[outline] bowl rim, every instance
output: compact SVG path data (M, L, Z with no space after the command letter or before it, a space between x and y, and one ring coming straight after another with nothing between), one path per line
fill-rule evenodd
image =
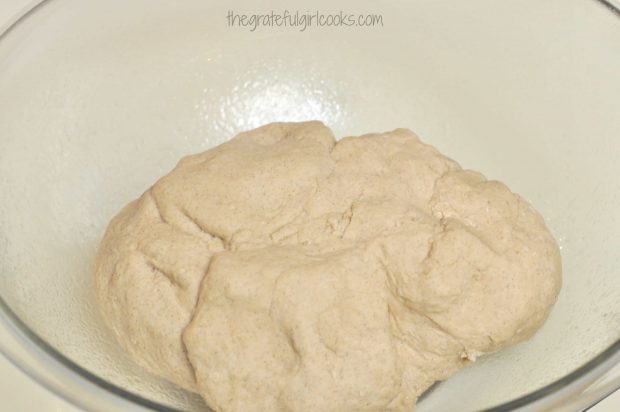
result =
M34 380L55 394L75 405L88 408L89 403L79 394L71 390L71 384L63 386L56 384L38 369L57 365L71 376L81 377L103 391L97 391L98 396L112 395L139 407L166 412L184 412L180 410L143 397L107 381L82 367L60 352L27 326L11 308L0 294L0 327L8 330L12 337L24 345L29 353L30 361L36 364L36 368L26 366L26 360L10 351L0 342L0 351L8 360ZM590 407L620 388L620 376L611 379L611 381L582 397L583 390L594 383L620 362L620 338L606 349L587 362L561 378L536 390L519 397L482 411L483 412L504 412L551 405L565 407ZM0 28L0 42L19 25L54 0L33 0L29 5ZM598 3L620 18L620 0L590 0ZM37 350L41 356L34 356Z

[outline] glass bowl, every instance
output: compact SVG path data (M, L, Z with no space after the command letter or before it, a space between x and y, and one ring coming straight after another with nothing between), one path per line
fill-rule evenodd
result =
M272 121L321 119L340 136L408 127L463 165L505 182L542 212L562 248L565 282L557 304L544 328L528 342L485 357L427 393L419 403L418 412L457 410L576 410L594 404L620 385L620 326L620 183L620 13L614 0L396 1L380 5L369 1L294 3L205 0L99 0L50 0L39 2L5 29L0 38L0 346L6 356L40 382L76 404L90 410L205 410L202 400L144 372L127 358L104 328L93 300L90 269L97 244L109 219L186 154L202 151L239 132ZM379 14L383 22L370 27L230 27L227 14L283 13L286 7L290 13Z

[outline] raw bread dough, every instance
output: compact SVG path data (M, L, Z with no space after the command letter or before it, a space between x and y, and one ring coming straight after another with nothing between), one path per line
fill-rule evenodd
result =
M479 173L465 170L407 130L345 138L336 143L332 132L320 122L275 123L239 135L228 142L203 153L183 158L176 168L118 214L110 223L98 253L95 278L98 296L105 318L122 346L144 368L202 396L215 411L411 411L421 392L484 354L529 338L545 321L560 289L560 250L539 214L501 183L487 180Z

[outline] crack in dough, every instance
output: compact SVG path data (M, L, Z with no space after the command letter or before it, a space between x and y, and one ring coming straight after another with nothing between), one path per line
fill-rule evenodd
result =
M95 268L95 288L104 317L121 345L138 364L155 374L201 395L215 411L411 411L422 392L482 355L530 338L546 319L559 293L561 267L558 247L539 214L504 185L458 165L405 129L335 140L331 131L320 122L271 124L242 134L211 150L182 159L176 167L112 219L100 245Z

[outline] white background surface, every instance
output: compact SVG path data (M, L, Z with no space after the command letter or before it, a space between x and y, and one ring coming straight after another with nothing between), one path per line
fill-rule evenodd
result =
M80 412L63 400L55 396L33 381L0 355L0 410L6 411L25 412L33 411L44 412ZM0 0L0 29L9 20L29 4L33 0ZM608 398L590 410L594 412L613 412L620 411L620 392Z

